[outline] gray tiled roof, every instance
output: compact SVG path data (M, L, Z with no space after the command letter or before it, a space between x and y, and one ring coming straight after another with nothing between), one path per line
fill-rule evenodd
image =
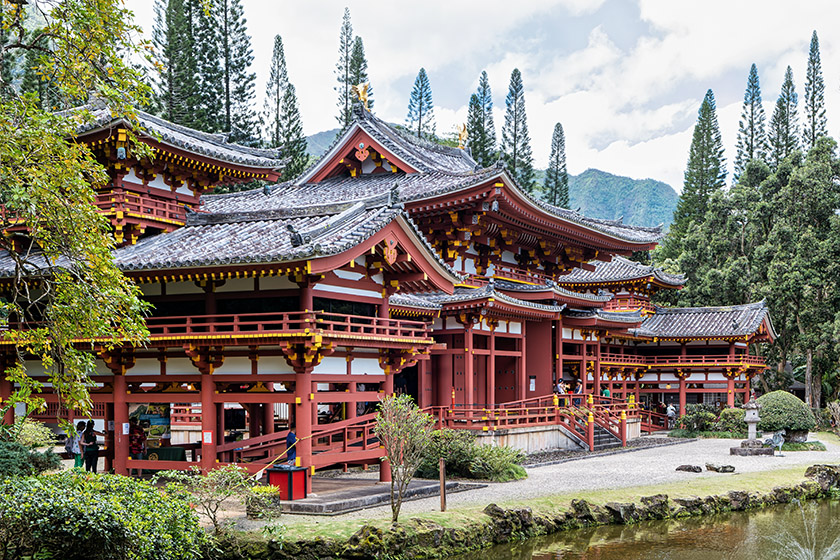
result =
M453 294L446 294L442 292L420 293L414 295L417 297L441 305L479 300L488 298L492 298L512 305L544 311L555 312L560 312L567 306L563 305L548 305L531 302L515 298L495 290L493 285L489 284L480 288L460 287L456 287Z
M610 294L598 295L572 291L557 285L553 282L540 285L532 284L526 284L504 280L496 279L495 284L496 289L505 291L524 292L539 292L546 291L551 292L562 297L566 297L598 303L604 303L611 300L614 296Z
M639 336L664 338L721 337L740 337L755 334L764 319L769 317L769 310L764 300L756 303L723 307L669 308L655 307L655 314L648 316L642 325L633 333Z
M442 305L420 296L410 293L397 293L389 296L389 304L392 306L418 308L432 310L440 310Z
M207 133L172 123L160 118L138 110L136 114L140 125L154 137L166 145L179 148L197 155L205 156L223 162L267 169L280 169L287 163L279 149L260 149L227 142L227 135ZM69 110L80 113L86 110L93 118L85 121L76 128L79 135L98 129L109 128L118 125L130 128L132 126L125 118L113 116L108 109L100 105L90 105Z
M651 276L666 284L674 286L682 286L685 282L685 277L681 275L674 275L665 272L661 269L651 265L644 265L617 255L610 262L598 261L593 261L589 263L596 268L592 271L576 268L559 278L558 282L562 284L586 284L604 282L625 281L644 278Z
M636 324L641 323L643 319L640 310L626 311L617 312L613 311L607 311L600 309L585 310L571 309L564 310L564 317L575 318L598 318L612 322L619 322L631 324Z

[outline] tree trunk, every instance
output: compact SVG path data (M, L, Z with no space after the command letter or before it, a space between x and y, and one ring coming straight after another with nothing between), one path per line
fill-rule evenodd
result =
M813 357L813 351L809 347L806 351L805 389L805 401L810 407L814 408L813 397L812 373Z

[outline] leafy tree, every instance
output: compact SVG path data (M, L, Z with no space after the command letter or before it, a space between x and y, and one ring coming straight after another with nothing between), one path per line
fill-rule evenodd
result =
M502 131L502 158L508 169L518 184L528 193L533 193L535 186L535 174L533 166L533 158L530 144L525 107L524 90L521 74L517 68L512 71L506 102L505 122Z
M569 208L568 174L566 168L565 143L565 138L563 128L561 123L556 123L552 137L551 148L551 152L543 190L546 200L553 205L565 208Z
M430 83L424 68L421 68L415 80L410 97L408 108L408 113L406 119L406 127L419 138L434 139L436 131L434 115L434 105L432 99L432 93Z
M496 144L496 134L492 111L493 107L492 97L489 82L486 71L482 71L479 81L477 92L471 95L468 114L468 118L466 123L470 149L474 160L483 167L490 167L497 159Z
M430 445L434 418L420 410L408 394L388 395L381 400L376 418L375 433L384 448L386 460L391 471L391 485L390 500L392 512L392 522L397 523L405 492L411 480L423 461L426 449Z
M819 42L816 31L813 31L810 47L805 86L805 123L803 133L803 138L806 148L810 150L819 138L827 134L826 126L827 122L824 103L824 91L825 87L821 69Z
M693 221L702 221L706 213L708 200L713 193L722 189L725 185L726 173L722 141L717 119L714 95L710 88L706 94L698 112L698 120L695 126L685 175L683 191L680 197L668 237L662 247L662 255L666 258L675 258L680 252L679 243L688 230L689 224Z
M762 104L758 73L756 65L752 64L744 97L744 101L739 128L737 144L737 153L734 166L734 172L733 177L736 182L750 160L755 159L766 160L767 154L767 138L765 130L765 112Z
M294 86L289 83L281 36L276 35L269 76L266 89L266 98L263 116L265 127L265 136L271 145L282 149L284 157L292 158L283 170L283 179L292 179L302 172L308 161L306 137L304 136L298 103Z
M769 141L771 150L770 159L774 169L779 167L782 161L799 148L799 131L797 111L798 97L795 91L791 67L787 66L781 92L776 104L770 124Z
M254 57L250 38L248 34L241 0L215 0L218 9L216 18L219 23L220 37L220 50L222 66L224 120L221 130L230 133L230 141L248 145L255 145L259 143L257 128L258 119L253 109L253 104L255 97L255 73L249 71Z
M354 41L351 55L350 66L351 85L358 85L364 83L369 83L369 79L367 71L368 65L365 55L363 41L361 37L357 36ZM373 88L369 85L367 90L368 100L368 109L372 110L374 101L373 96Z
M124 277L112 260L113 239L109 234L109 224L93 204L95 192L91 185L108 183L109 177L85 145L66 141L75 135L79 122L93 118L87 110L55 114L41 107L35 95L22 93L5 83L0 98L0 196L6 208L1 226L6 231L14 218L29 224L27 238L3 236L0 247L7 252L15 272L6 291L0 315L5 323L10 316L26 322L38 321L37 327L24 331L9 329L2 337L19 351L19 362L4 373L18 388L10 400L0 403L2 411L20 400L33 407L44 401L36 397L42 383L26 374L24 355L39 357L47 373L47 380L67 408L89 408L89 375L94 369L94 355L73 346L74 339L100 339L106 348L120 343L140 344L146 334L138 288ZM142 82L142 73L125 62L132 57L142 57L148 44L133 42L142 32L130 22L130 13L120 0L66 0L58 4L30 3L28 9L12 8L8 27L16 33L7 49L18 52L39 48L38 73L51 77L61 99L86 100L92 96L112 112L136 121L134 106L144 105L150 92ZM26 34L31 13L45 23L37 34ZM143 145L132 144L132 150L143 155Z
M339 112L336 118L341 128L346 127L352 120L352 106L353 100L352 91L353 81L352 66L354 42L353 37L353 31L349 8L345 7L340 34L339 45L339 59L336 65L335 72L338 84L334 89L338 94L337 104Z

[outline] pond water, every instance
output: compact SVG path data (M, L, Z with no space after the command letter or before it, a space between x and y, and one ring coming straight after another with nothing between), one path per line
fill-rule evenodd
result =
M646 522L632 526L609 526L569 531L510 545L503 545L457 557L457 560L715 560L840 560L840 501L825 501L772 507L747 513L742 512L699 518Z

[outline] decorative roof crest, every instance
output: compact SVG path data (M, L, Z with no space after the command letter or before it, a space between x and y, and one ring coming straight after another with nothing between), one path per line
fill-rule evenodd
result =
M366 111L370 112L368 104L369 97L368 96L369 87L369 83L360 83L360 84L351 86L352 92L356 96L363 106Z
M458 141L459 143L458 148L463 150L465 147L468 140L468 133L466 124L461 124L458 128Z

